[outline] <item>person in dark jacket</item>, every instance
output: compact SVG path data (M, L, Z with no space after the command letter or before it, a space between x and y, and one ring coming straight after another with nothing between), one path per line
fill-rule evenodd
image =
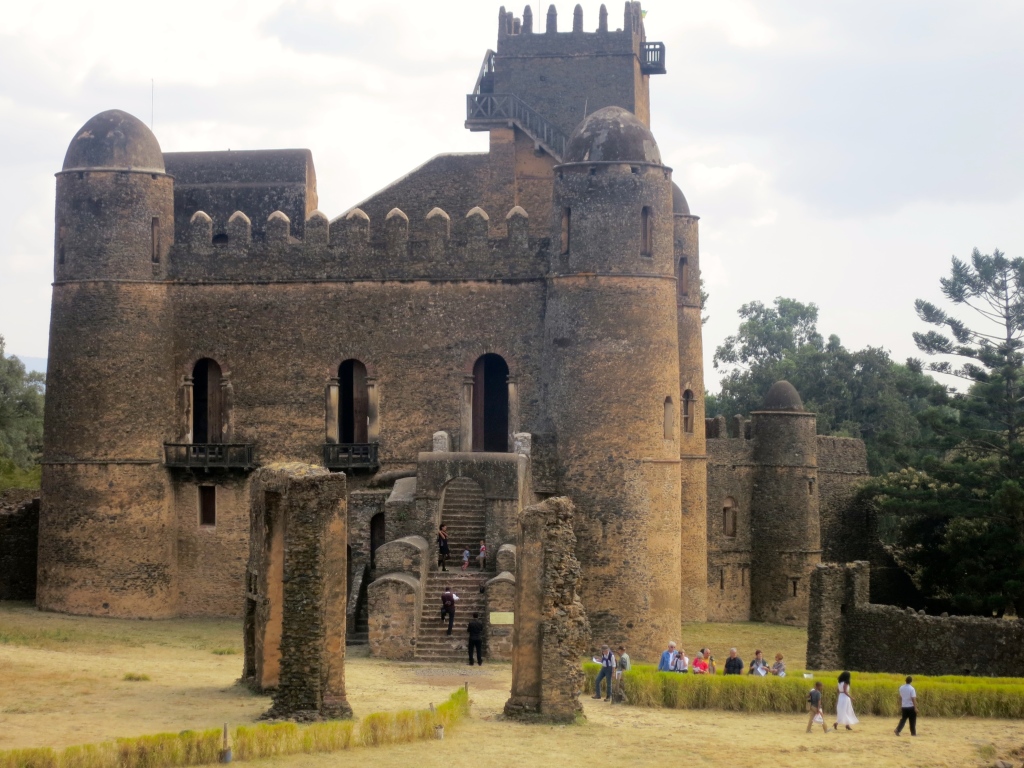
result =
M451 635L455 616L455 604L458 599L457 595L452 591L450 587L446 587L441 597L442 606L441 611L441 620L443 622L447 614L448 623L447 635Z
M479 620L477 611L472 614L472 619L468 624L467 629L469 638L468 641L469 665L473 666L473 654L475 648L477 664L482 666L482 641L483 625Z
M731 648L727 659L725 663L724 674L727 675L739 675L743 674L744 668L744 664L741 658L738 657L738 653L736 648Z
M446 565L450 552L448 536L446 525L442 524L439 528L437 536L438 556L438 566L443 571L447 571Z

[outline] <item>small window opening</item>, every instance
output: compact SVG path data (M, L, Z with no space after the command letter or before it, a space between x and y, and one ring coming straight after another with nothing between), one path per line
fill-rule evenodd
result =
M725 586L724 569L720 569L719 589L724 591Z
M589 170L589 175L592 176L596 176L597 171L597 167L590 167Z
M631 166L631 172L634 176L639 174L639 168L635 166Z
M682 413L683 419L683 430L687 433L693 433L694 429L695 403L693 392L690 390L685 390L683 394L683 409Z
M568 255L570 248L571 211L570 208L564 208L562 213L561 230L561 255Z
M737 512L735 500L731 497L727 497L723 503L723 536L730 538L735 538L737 525Z
M653 218L649 207L645 206L641 210L641 256L650 257L653 255Z
M745 581L746 567L741 567L740 571L741 579L741 587L745 587Z
M808 491L809 495L813 495L815 488L815 480L811 477L808 481Z
M385 543L385 517L384 513L378 513L370 519L370 568L376 568L375 557L377 549Z
M792 597L796 597L798 593L798 587L799 579L793 578L795 579L791 579L791 585Z
M212 241L213 245L227 245L229 241L228 235L224 233L220 233L213 236Z
M216 524L216 486L199 486L199 522L201 527L214 527Z
M156 264L160 262L160 222L159 217L152 217L151 226L151 257L152 263Z
M664 403L663 426L663 433L664 439L673 440L675 436L675 415L674 404L671 397L666 397Z
M84 179L85 175L84 172L79 171L77 175L80 180Z
M58 234L58 264L65 264L65 245L64 245L66 229L63 225L59 227Z
M677 263L677 293L679 297L684 297L688 295L689 286L688 284L689 278L688 265L688 261L686 257L681 257Z

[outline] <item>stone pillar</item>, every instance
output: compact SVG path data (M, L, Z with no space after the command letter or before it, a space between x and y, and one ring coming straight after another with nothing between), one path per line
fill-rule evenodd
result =
M513 435L512 452L518 454L526 456L531 456L532 452L532 433L516 432Z
M438 431L433 434L432 439L432 452L442 452L446 453L451 451L450 437L447 431Z
M325 431L327 443L335 444L339 442L339 396L340 382L337 377L329 378L329 382L325 390Z
M220 382L221 394L221 443L231 443L234 432L233 428L234 424L233 416L234 412L233 406L234 396L233 385L227 374L223 374Z
M517 382L515 377L510 375L507 380L508 418L509 450L513 450L514 446L515 434L520 430L520 411Z
M192 417L194 398L194 381L191 375L187 375L183 377L182 392L182 398L180 412L179 434L182 442L191 444L193 432L192 421Z
M367 430L367 442L378 442L380 429L379 424L379 387L377 381L377 377L368 375L365 380L366 381L367 401L368 405L367 410L368 423Z
M460 451L470 453L473 449L473 410L474 376L466 375L463 380L460 413Z
M511 718L551 722L572 722L583 715L578 693L584 684L580 661L589 644L589 623L578 593L581 585L581 568L574 554L576 540L572 525L574 506L568 498L556 497L526 508L521 512L517 548L518 564L516 582L513 639L513 679L511 695L505 706L505 714Z

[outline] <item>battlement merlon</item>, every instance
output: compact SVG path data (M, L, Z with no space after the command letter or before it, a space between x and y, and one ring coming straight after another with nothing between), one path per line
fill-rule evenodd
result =
M623 27L609 31L607 8L603 3L600 7L597 29L593 32L584 32L584 13L581 5L577 4L573 11L571 30L567 24L564 32L559 33L557 7L553 4L549 5L546 15L545 31L535 30L533 10L530 5L526 5L521 19L501 6L498 17L498 35L499 53L503 46L527 46L533 52L567 52L566 45L572 45L570 36L601 36L614 45L625 45L638 52L638 44L646 40L640 3L626 1L624 10Z
M186 235L173 244L167 262L167 278L172 281L199 282L243 282L363 280L503 280L543 279L549 267L549 239L529 237L529 215L517 205L505 215L507 236L493 239L488 234L489 215L479 206L455 220L441 208L433 208L411 238L409 217L400 209L393 208L377 231L372 231L368 214L357 208L331 221L320 211L313 211L304 223L304 238L295 238L289 218L281 211L272 212L263 225L264 236L255 237L253 224L246 214L238 210L229 217L226 234L215 236L212 218L201 210L192 215Z

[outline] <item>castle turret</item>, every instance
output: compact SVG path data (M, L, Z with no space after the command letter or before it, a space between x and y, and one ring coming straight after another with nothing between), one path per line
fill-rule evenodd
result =
M609 106L586 117L569 140L565 163L555 167L553 244L545 320L546 406L557 440L560 491L576 503L577 551L584 575L582 596L595 638L611 643L623 642L642 657L651 657L667 638L678 634L680 619L680 429L679 345L676 314L671 177L649 129L629 111Z
M685 621L707 621L707 469L704 391L701 303L698 230L699 217L692 215L682 190L673 182L672 189L674 232L674 259L679 347L681 403L681 477L682 481L681 564L682 616Z
M769 390L762 409L752 413L753 458L755 469L751 507L751 616L753 620L804 626L807 622L810 574L821 559L821 546L817 473L816 415L805 411L797 390L787 381L779 381Z
M93 117L74 136L57 179L55 267L49 346L37 603L42 608L78 613L147 617L173 616L176 612L174 541L166 473L162 466L162 442L175 423L167 287L161 282L173 236L173 180L166 174L159 144L150 130L133 116L113 109Z

